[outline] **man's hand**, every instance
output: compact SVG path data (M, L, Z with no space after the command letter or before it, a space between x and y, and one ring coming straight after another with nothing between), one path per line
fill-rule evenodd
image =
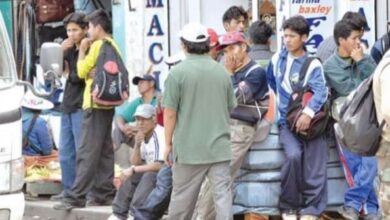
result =
M231 75L232 74L233 74L238 66L238 60L237 62L236 56L232 55L226 55L225 58L225 67Z
M70 39L68 38L64 40L61 45L63 50L64 51L68 49L73 47L74 46L74 42Z
M301 132L301 133L306 131L309 127L310 126L311 118L307 115L303 113L303 114L300 115L296 124L296 130L297 132Z
M121 130L126 136L130 138L134 136L137 133L138 129L134 126L130 126L132 125L125 124L122 130Z
M164 161L167 166L172 166L173 164L172 158L170 156L172 153L172 144L166 144L164 151Z
M80 49L79 47L80 51L82 51L84 53L87 51L91 44L91 40L89 38L85 38L81 41L80 45Z
M362 48L360 44L359 43L358 47L353 49L351 53L351 58L356 62L358 62L364 58L363 48Z
M93 79L95 77L96 73L96 68L93 68L88 75L88 77Z
M139 130L135 137L135 145L136 147L140 147L142 143L145 139L145 135L140 131Z
M122 181L123 182L129 177L133 175L134 174L133 171L132 167L122 170L120 178Z

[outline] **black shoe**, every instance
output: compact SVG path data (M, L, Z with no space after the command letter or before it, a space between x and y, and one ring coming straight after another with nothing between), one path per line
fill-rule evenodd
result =
M345 219L350 220L359 220L359 215L358 211L357 211L354 209L350 207L341 206L338 210L338 213L344 217Z
M114 200L111 199L110 199L103 201L91 200L87 200L86 205L86 207L97 206L110 206L112 205L112 201Z
M61 201L60 203L53 206L53 209L58 210L62 210L69 211L75 208L83 208L86 206L82 204L72 203L65 201Z
M56 195L51 196L50 199L52 201L59 201L63 199L64 197L64 192L62 192Z
M382 219L381 215L377 214L370 214L366 215L362 218L365 220L382 220Z

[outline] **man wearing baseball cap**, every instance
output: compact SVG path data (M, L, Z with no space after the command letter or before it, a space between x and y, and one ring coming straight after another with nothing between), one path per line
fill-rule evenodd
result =
M147 103L157 107L158 101L156 90L156 83L155 79L152 75L148 74L143 75L134 77L132 81L134 85L136 85L141 96L135 99L129 103L126 103L120 107L116 109L115 121L115 125L114 129L113 134L114 143L115 147L119 147L123 143L129 145L131 148L133 145L133 138L137 131L137 127L134 125L135 119L134 114L138 106Z
M249 47L242 32L230 32L221 36L219 40L220 45L219 49L223 50L225 57L225 66L230 74L238 104L237 108L232 111L230 115L230 135L232 138L232 142L231 146L233 155L230 165L232 180L233 181L239 169L248 150L252 144L254 139L256 125L260 118L263 110L260 109L261 101L266 101L268 98L268 87L265 70L259 66L256 62L250 59L248 53ZM199 219L213 219L213 204L209 204L211 200L211 194L206 189L210 190L210 187L204 186L203 196L199 202L200 206L198 213ZM255 109L254 116L249 109Z
M182 47L186 54L186 59L172 68L165 83L165 90L163 98L164 112L164 120L166 143L165 161L168 165L172 165L173 179L173 186L168 219L183 220L191 219L202 183L206 176L211 180L216 209L216 220L223 220L232 219L232 199L230 169L229 165L231 157L229 126L229 113L235 107L236 103L230 78L223 67L211 58L208 54L210 50L210 41L208 31L203 25L196 23L191 23L184 26L180 35ZM169 154L173 151L173 160L169 159Z
M155 200L166 199L168 197L164 194L170 194L171 178L171 172L169 168L163 168L163 154L165 146L164 128L156 123L156 111L155 107L149 104L140 104L137 108L134 114L139 129L135 137L135 141L134 150L131 156L131 167L122 171L121 179L124 181L117 192L112 206L113 208L113 213L108 220L127 220L131 202L134 209L135 210L144 205L143 201L154 202ZM158 196L145 200L146 196L153 190L160 190L161 193L157 194ZM160 183L169 188L168 190L160 189L155 189ZM162 216L164 212L163 208L160 212L156 215ZM159 218L149 217L146 219L157 219ZM143 219L145 218L138 217L138 219ZM166 203L165 208L168 207Z
M209 35L210 41L210 50L209 55L213 58L211 59L217 60L220 53L220 51L218 48L219 44L218 39L218 35L214 29L210 28L208 28L207 31ZM185 59L185 55L184 51L180 51L180 52L168 57L165 59L165 63L171 66L175 65L179 63Z

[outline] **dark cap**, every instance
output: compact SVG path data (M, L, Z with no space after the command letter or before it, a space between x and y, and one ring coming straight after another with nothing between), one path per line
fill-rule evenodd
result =
M155 83L155 79L152 75L146 74L145 73L142 77L138 76L137 76L132 79L132 83L135 85L138 85L139 81L143 80L150 81L154 81Z

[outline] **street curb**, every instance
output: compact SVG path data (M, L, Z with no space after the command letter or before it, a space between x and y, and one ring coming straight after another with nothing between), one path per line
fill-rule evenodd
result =
M110 206L88 207L84 208L78 208L71 211L56 210L52 208L54 204L56 204L59 202L55 202L46 200L38 200L36 201L26 201L25 208L25 212L24 216L33 218L39 220L105 220L109 217L112 212L112 207Z

